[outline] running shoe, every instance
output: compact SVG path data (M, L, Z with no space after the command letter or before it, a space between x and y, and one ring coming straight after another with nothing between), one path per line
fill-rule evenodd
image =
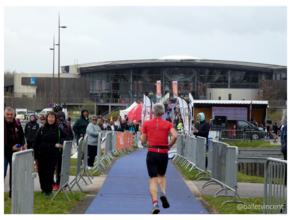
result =
M92 166L88 166L88 170L92 170L94 168Z
M52 196L52 192L48 192L47 191L46 196Z
M54 190L58 190L59 189L59 185L52 185L52 189Z
M151 213L149 214L158 214L160 211L159 205L158 204L154 206Z
M44 196L46 196L46 193L43 191L40 193Z
M169 208L170 207L169 203L165 194L161 192L160 199L162 202L163 209L164 208Z

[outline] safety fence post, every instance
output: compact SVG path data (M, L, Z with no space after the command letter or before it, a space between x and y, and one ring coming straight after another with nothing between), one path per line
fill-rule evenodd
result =
M11 196L11 214L33 214L34 210L34 179L36 176L34 173L34 152L32 148L27 150L13 153L12 160L12 175L11 179L12 183Z
M64 189L67 185L72 195L74 195L72 189L69 184L69 180L70 164L71 157L72 141L65 141L63 145L62 160L61 166L60 183L60 187L56 193L51 200L51 201L55 199L58 194L62 191L65 195L68 201L70 201Z

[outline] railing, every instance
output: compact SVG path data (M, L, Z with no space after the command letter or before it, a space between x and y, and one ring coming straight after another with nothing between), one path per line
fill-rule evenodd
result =
M264 190L263 215L264 214L287 214L287 190L285 180L286 182L287 174L287 161L285 160L281 160L274 158L268 158L265 164Z

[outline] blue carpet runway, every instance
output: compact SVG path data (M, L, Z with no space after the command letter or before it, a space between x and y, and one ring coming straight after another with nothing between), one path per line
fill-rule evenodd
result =
M95 198L87 210L85 214L150 214L152 207L152 202L149 190L149 178L146 165L146 161L147 149L141 149L137 151L117 160L109 172L103 185ZM160 210L160 214L207 214L207 212L196 199L191 192L176 169L172 165L169 160L166 175L166 194L171 207L163 209L162 204L159 198L160 194L158 194L158 198Z

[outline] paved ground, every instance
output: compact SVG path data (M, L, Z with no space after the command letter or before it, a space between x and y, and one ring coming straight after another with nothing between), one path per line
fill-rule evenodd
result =
M149 181L146 164L147 149L141 149L116 161L114 165L108 174L104 183L98 194L87 210L85 214L150 214L152 207L152 201L149 192ZM166 174L166 183L167 181L166 193L171 207L164 210L160 203L161 214L206 214L207 212L200 203L196 200L178 172L172 165L169 162Z

